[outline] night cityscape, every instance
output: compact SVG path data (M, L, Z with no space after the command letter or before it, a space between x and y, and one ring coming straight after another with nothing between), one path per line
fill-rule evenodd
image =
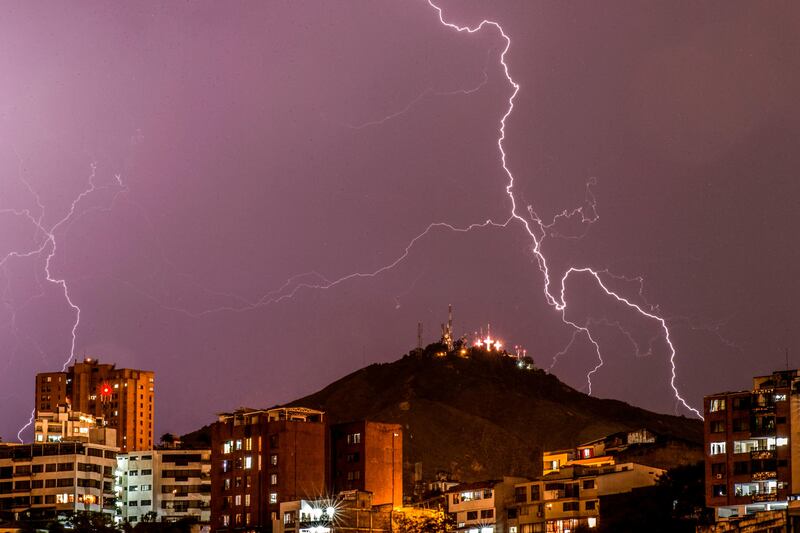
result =
M8 2L0 5L0 443L0 532L387 533L800 532L800 365L795 304L800 298L796 214L800 193L800 4L789 2L486 2L432 0L317 2Z

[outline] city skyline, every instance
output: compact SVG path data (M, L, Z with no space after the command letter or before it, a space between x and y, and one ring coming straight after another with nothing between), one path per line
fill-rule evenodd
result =
M556 280L570 268L592 268L612 290L666 321L676 349L676 386L695 409L710 391L740 389L750 377L782 367L798 346L791 319L798 288L791 271L798 254L791 237L796 167L797 79L790 8L742 3L724 11L710 5L559 7L550 4L442 5L444 20L476 28L485 19L496 21L512 40L505 61L520 89L515 93L502 69L505 40L492 27L461 34L442 24L433 6L418 2L398 4L244 6L235 13L209 3L189 6L146 4L70 11L62 6L17 6L0 26L24 53L0 58L0 67L16 75L0 83L5 103L0 109L0 254L4 289L0 336L5 352L1 398L11 413L0 420L0 437L12 441L31 409L35 373L58 371L69 355L76 306L81 308L74 355L154 371L161 377L155 434L190 431L235 405L271 406L301 397L368 363L392 361L416 345L417 322L423 322L425 341L435 341L448 304L455 304L455 335L475 331L488 322L507 345L522 344L540 368L551 368L556 375L580 390L597 362L594 346L563 323L543 293L544 280L524 230L509 221L508 181L497 151L498 126L507 117L504 144L521 216L560 221L542 243ZM570 319L591 329L606 362L593 376L593 393L659 411L689 415L670 390L670 354L659 322L618 304L585 275L569 279ZM582 207L579 217L557 217ZM504 116L513 95L514 114Z

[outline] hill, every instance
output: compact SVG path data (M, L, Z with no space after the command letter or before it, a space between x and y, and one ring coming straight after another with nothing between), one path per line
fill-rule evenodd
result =
M703 428L699 420L653 413L619 401L598 399L579 392L542 370L521 368L515 358L473 349L444 355L443 346L437 344L411 353L392 363L371 365L348 375L315 393L291 403L324 410L331 423L363 419L400 423L404 428L404 447L405 479L412 482L415 463L422 463L423 479L430 479L440 470L450 471L457 480L470 481L513 475L533 476L541 473L541 451L571 447L615 432L647 428L690 452L685 460L673 452L674 464L659 464L667 468L702 456Z

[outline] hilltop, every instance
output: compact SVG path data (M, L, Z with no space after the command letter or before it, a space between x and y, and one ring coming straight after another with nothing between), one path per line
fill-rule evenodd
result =
M348 375L317 392L291 403L325 410L331 423L362 419L401 423L404 428L404 459L409 475L413 473L414 463L421 462L425 479L430 479L439 470L450 471L456 478L466 481L500 477L504 475L539 475L542 450L562 449L616 432L647 428L667 439L681 441L687 448L699 451L703 441L703 426L699 420L653 413L619 401L594 398L565 385L553 375L521 364L516 358L476 349L446 353L442 345L436 344L391 363L371 365Z

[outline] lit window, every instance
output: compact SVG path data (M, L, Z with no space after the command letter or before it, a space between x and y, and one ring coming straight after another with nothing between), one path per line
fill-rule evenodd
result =
M246 494L245 497L245 506L250 506L250 502L251 496L250 494Z
M246 456L244 459L244 468L247 469L251 469L252 467L252 457L250 456Z
M278 494L275 492L273 492L269 494L269 503L272 504L277 504L278 502Z
M788 445L788 443L789 439L785 437L778 437L776 440L776 446L784 446Z
M361 442L361 432L357 433L348 434L346 438L347 442L347 444L357 444Z
M273 485L277 485L278 483L278 477L276 473L272 473L270 476L270 484Z
M242 441L240 440L236 440L235 445L235 449L237 450L241 450L242 448Z
M275 466L279 465L278 464L278 456L277 454L274 454L270 455L270 465Z
M245 439L245 450L249 451L252 450L252 438L249 437Z
M714 442L710 443L710 455L726 454L726 441L721 441L719 442Z
M242 496L238 494L236 495L235 496L235 504L236 506L240 506L242 501L241 497Z
M780 393L782 394L775 394L774 397L774 401L786 401L787 397L788 396L784 393Z
M228 440L230 441L226 441L223 445L223 454L227 454L231 453L233 442L233 441Z
M716 412L720 411L725 410L725 399L724 398L720 399L711 399L710 402L710 409L709 407L710 412Z

